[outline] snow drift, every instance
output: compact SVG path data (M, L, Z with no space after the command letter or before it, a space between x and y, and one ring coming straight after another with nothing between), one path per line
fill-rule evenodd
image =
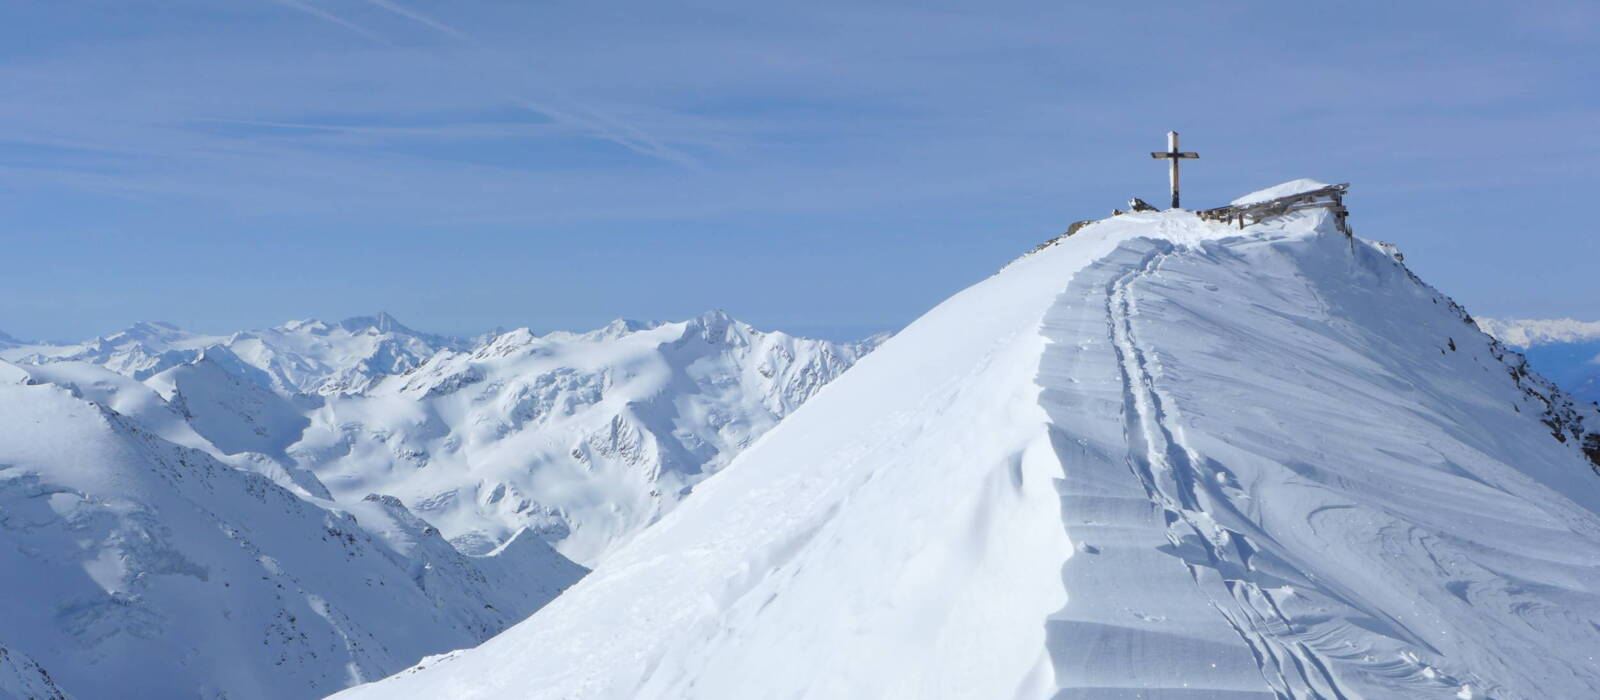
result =
M1595 412L1526 370L1524 360L1478 330L1458 306L1414 277L1386 248L1344 236L1321 211L1305 211L1237 230L1178 211L1121 215L1057 241L937 307L824 389L658 523L612 553L593 573L528 620L476 648L436 658L340 698L956 698L1593 697L1600 694L1600 485Z

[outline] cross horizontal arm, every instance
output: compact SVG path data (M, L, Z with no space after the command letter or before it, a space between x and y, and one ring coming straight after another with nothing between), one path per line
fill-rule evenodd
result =
M1198 154L1194 152L1151 152L1152 158L1161 159L1188 158L1199 158Z

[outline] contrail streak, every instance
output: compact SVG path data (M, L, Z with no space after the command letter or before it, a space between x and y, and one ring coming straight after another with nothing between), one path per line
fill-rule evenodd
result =
M421 13L388 0L367 0L370 4L429 27L455 38L465 41L473 41L473 39L464 32Z
M272 0L276 3L302 12L345 28L374 41L385 44L391 44L388 40L377 34L363 27L315 6L295 0Z
M617 144L639 154L672 162L693 170L700 170L700 164L691 157L664 144L637 128L617 120L590 108L574 105L582 114L532 102L525 99L517 99L516 104L522 108L558 122L587 130L595 137Z

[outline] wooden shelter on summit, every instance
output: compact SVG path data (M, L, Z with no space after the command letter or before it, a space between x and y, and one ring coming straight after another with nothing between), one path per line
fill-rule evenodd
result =
M1284 215L1294 211L1315 208L1325 208L1333 213L1338 230L1348 235L1353 235L1347 221L1348 211L1341 200L1349 187L1348 183L1329 186L1263 201L1196 211L1197 216L1206 220L1235 223L1242 229L1247 223L1254 224L1268 218Z

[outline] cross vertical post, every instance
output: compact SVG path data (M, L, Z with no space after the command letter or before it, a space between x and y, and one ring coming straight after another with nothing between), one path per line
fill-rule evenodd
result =
M1193 152L1179 152L1179 142L1178 131L1169 131L1167 135L1168 147L1167 152L1151 152L1152 158L1163 159L1169 159L1169 178L1171 193L1171 208L1176 209L1180 207L1180 197L1179 160L1187 158L1199 158L1198 154Z

